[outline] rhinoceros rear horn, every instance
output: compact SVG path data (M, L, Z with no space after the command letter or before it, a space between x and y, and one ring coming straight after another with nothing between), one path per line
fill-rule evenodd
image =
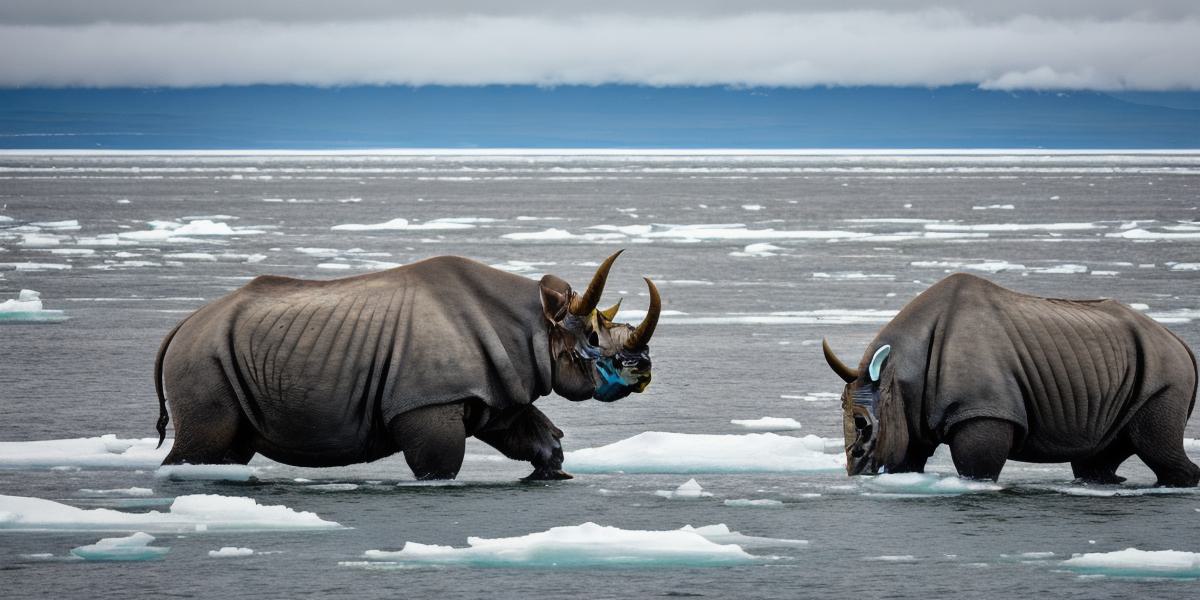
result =
M646 316L631 336L625 341L625 349L630 350L638 350L648 345L658 322L661 310L661 299L656 287L649 278L644 278L649 290L650 304Z
M604 287L612 265L623 250L619 250L606 259L598 268L584 293L573 298L570 304L570 312L577 316L587 316L596 308L603 292Z
M837 357L824 338L822 341L822 347L825 359L834 372L847 383L852 382L859 378L859 373L855 370L848 367Z

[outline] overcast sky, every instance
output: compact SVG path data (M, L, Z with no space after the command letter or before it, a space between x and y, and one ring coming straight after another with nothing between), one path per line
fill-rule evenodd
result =
M1021 0L999 1L866 0L847 11L846 2L833 0L663 1L609 0L605 2L450 0L398 3L379 0L209 0L203 3L150 0L0 0L0 86L188 86L254 84L352 85L357 84L533 84L766 85L773 86L978 84L985 88L1200 90L1200 1Z

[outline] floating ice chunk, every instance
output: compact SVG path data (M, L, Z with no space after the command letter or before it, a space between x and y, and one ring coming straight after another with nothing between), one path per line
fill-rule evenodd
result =
M217 260L215 255L208 253L172 253L164 255L167 258L177 260L216 262Z
M1088 272L1088 267L1078 264L1062 264L1049 267L1044 267L1032 269L1034 272L1046 274L1082 274Z
M20 271L35 271L58 270L68 270L72 268L71 264L55 263L19 262L9 262L5 263L0 263L0 270L13 269Z
M962 479L952 476L943 477L934 473L897 473L893 474L883 474L866 478L863 485L870 492L881 494L907 496L942 495L958 495L971 493L992 492L1002 490L1002 487L994 483Z
M761 211L763 207L758 204L745 204L741 205L742 210L751 211Z
M29 224L44 229L68 231L81 229L80 223L76 220L62 220L64 221L42 222L36 222Z
M253 498L200 494L175 497L168 512L129 513L104 508L83 509L49 500L28 497L0 495L0 530L39 531L53 530L64 531L151 531L174 532L222 530L262 531L267 530L308 530L340 528L340 524L324 520L314 513L294 510L282 505L260 505Z
M713 497L712 493L704 491L701 485L693 478L681 485L675 490L659 490L654 493L659 496L670 499L696 499L704 497Z
M1072 496L1099 497L1131 497L1151 495L1193 495L1199 493L1195 488L1180 488L1158 487L1145 488L1120 486L1106 486L1069 485L1065 486L1029 486L1035 489L1040 489Z
M1031 224L1010 223L984 224L933 223L924 225L925 229L931 231L946 231L955 232L959 231L986 232L992 233L999 232L1034 231L1081 231L1103 229L1104 226L1094 223L1053 223Z
M1026 271L1025 265L1011 263L1001 260L986 260L981 262L941 261L916 261L910 262L910 266L921 268L964 269L993 273L1009 271Z
M45 248L59 245L63 239L67 239L63 236L49 235L35 233L23 233L22 240L18 245L31 248Z
M335 270L348 270L354 267L349 263L319 263L316 268Z
M216 550L212 550L208 551L208 557L225 558L244 557L251 556L255 553L253 549L244 547L238 547L226 546Z
M992 205L974 206L971 208L974 210L1014 210L1015 206L1011 204L990 204Z
M915 556L911 555L880 555L882 556L864 557L863 561L891 562L916 562L917 560Z
M591 229L614 232L629 236L641 236L653 231L652 225L628 225L624 226L610 225L599 225L588 227Z
M764 257L777 256L779 252L785 249L767 242L748 244L742 251L735 251L730 253L730 256L741 257Z
M61 322L67 319L62 310L44 310L39 292L32 290L22 289L15 300L6 300L0 303L0 322ZM0 458L1 465L4 458Z
M91 256L95 254L95 250L88 248L57 248L48 250L50 253L55 255L74 256Z
M778 500L770 499L726 499L723 504L726 506L737 507L750 507L771 508L783 506L783 502Z
M516 260L510 260L503 263L490 265L494 268L516 273L523 273L541 271L543 267L556 265L556 262L535 262Z
M1170 266L1170 270L1175 271L1200 271L1200 263L1176 263Z
M790 394L780 395L780 399L790 399L799 400L807 402L817 402L834 401L840 399L840 394L832 392L814 392L805 394Z
M15 220L11 217L0 215L0 223L5 223L14 221Z
M329 248L317 248L302 247L298 248L295 248L295 251L311 256L326 258L338 256L339 252L337 249Z
M0 468L43 468L66 465L89 468L118 468L141 469L157 468L171 448L172 439L167 439L161 449L156 449L157 438L122 439L110 434L98 437L15 442L0 442Z
M183 464L179 465L162 465L155 471L156 478L180 481L212 480L245 482L257 477L259 469L245 465L223 464Z
M470 537L465 548L407 542L400 551L368 550L363 556L370 561L387 561L396 564L449 564L490 567L564 567L568 568L614 566L702 567L747 564L758 559L737 545L713 542L698 531L685 529L665 531L627 530L588 522L581 525L554 527L546 531L516 537L491 539ZM360 563L346 563L358 567Z
M305 486L305 489L326 492L336 492L353 491L358 489L359 485L351 483L328 483L324 484L315 484Z
M825 441L817 436L792 437L768 433L737 435L714 435L659 432L647 432L604 446L573 451L566 454L564 467L569 471L588 473L618 472L651 473L815 472L843 470L845 463L845 455L824 453Z
M154 493L152 489L139 487L129 487L131 488L109 489L79 489L80 493L89 495L106 496L122 496L145 497L152 496Z
M580 237L565 230L554 228L550 228L543 231L535 232L518 232L505 234L501 236L502 238L523 241L549 241L570 240Z
M348 224L336 225L330 228L336 231L370 231L393 230L452 230L471 229L476 226L470 222L464 222L453 219L437 219L422 223L411 223L408 219L398 218L381 223L369 224Z
M1153 311L1145 313L1150 317L1161 323L1188 323L1195 319L1200 319L1200 309L1177 309L1175 310Z
M895 280L895 275L891 274L872 274L855 271L857 272L836 272L832 273L814 272L812 276L815 279L848 280L846 281L857 280L875 280L890 281Z
M1170 550L1154 551L1146 551L1131 547L1123 550L1104 553L1091 553L1077 554L1062 562L1061 566L1080 574L1105 575L1123 577L1199 578L1200 578L1200 553Z
M162 558L169 552L169 547L154 547L149 545L156 538L144 532L138 532L126 537L104 538L94 544L73 548L70 553L85 560L106 561L136 561L157 560Z
M1148 230L1141 228L1136 228L1128 230L1105 234L1109 237L1120 238L1134 240L1189 240L1200 239L1200 231L1194 232L1157 232Z
M702 225L668 225L665 229L644 234L647 238L670 239L685 241L712 240L769 240L788 239L811 240L842 240L868 237L872 235L868 233L842 230L797 230L749 229L743 224L704 224Z
M762 418L750 420L730 420L731 424L748 429L756 431L788 431L801 429L801 423L792 418L770 417L762 417Z
M745 313L728 313L722 316L700 316L666 317L665 311L660 323L678 325L738 325L755 324L778 325L811 324L863 324L886 323L896 316L897 311L891 310L867 309L856 310L846 309L819 309L808 311L782 311L763 314Z

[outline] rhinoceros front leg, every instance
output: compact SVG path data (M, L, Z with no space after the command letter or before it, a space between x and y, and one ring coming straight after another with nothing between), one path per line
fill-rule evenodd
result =
M989 418L974 418L962 422L954 426L949 435L949 442L953 462L961 478L996 481L1011 451L1014 438L1014 425L1007 421Z
M477 433L475 437L495 448L511 459L531 462L535 470L523 480L527 481L572 479L571 475L562 470L563 452L559 441L564 433L552 423L545 414L531 404L506 411L492 425Z
M454 479L461 468L465 454L466 427L464 423L464 403L433 405L411 410L392 419L389 428L408 465L417 479L426 480Z

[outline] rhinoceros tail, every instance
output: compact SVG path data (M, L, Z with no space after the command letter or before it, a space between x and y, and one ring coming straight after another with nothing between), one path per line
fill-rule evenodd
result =
M159 436L159 442L157 447L161 447L165 440L166 427L169 422L169 415L167 410L162 373L165 354L172 340L187 319L184 319L170 331L161 344L156 357L154 374L156 391L159 403L160 413L156 426Z

